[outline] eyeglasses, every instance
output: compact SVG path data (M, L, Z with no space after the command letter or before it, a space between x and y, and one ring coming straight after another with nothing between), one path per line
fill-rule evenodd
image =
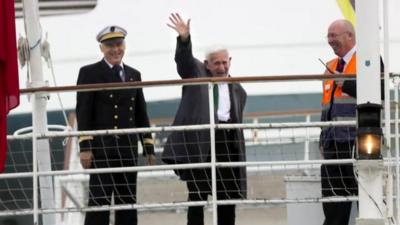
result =
M344 32L342 33L337 34L335 33L327 33L329 34L325 37L328 39L335 39L344 34L348 33L349 32Z

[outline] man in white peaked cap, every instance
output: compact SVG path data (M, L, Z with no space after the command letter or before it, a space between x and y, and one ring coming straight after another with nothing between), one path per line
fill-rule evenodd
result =
M146 127L150 126L147 112L145 99L141 88L133 89L81 92L77 92L77 99L76 112L79 130L123 129L127 128ZM147 158L147 163L151 165L155 164L154 143L150 133L141 134L131 134L96 136L81 136L79 142L81 163L84 169L127 167L137 166L138 160L138 152L137 143L139 138L143 146L143 153ZM77 84L89 84L142 81L140 72L122 62L125 50L125 42L126 30L118 26L107 26L99 32L96 38L100 45L100 49L104 56L102 60L92 64L84 66L80 70ZM95 206L111 205L113 194L115 205L122 204L136 204L136 192L137 172L123 172L121 173L108 173L90 174L88 207ZM115 210L115 225L137 225L137 212L134 208L127 210ZM85 225L109 225L109 211L92 211L86 213Z

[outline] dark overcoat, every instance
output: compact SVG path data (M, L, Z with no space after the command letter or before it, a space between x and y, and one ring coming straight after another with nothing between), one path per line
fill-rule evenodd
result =
M148 127L150 126L143 92L141 88L134 89L78 92L76 110L78 125L78 130L118 129L123 128ZM154 154L154 148L152 142L152 138L150 133L141 134L98 136L91 137L81 142L80 147L81 151L92 150L94 159L134 159L135 165L137 161L137 142L139 137L144 147L144 154ZM96 63L82 67L80 70L77 84L90 84L120 82L123 80L112 70L104 60L102 60ZM129 66L124 64L125 81L141 81L141 77L140 72Z
M188 131L172 132L169 136L162 155L162 160L166 163L171 164L194 163L208 162L210 157L210 133L207 129L200 131ZM180 104L173 123L174 126L185 125L210 124L209 113L208 85L191 85L182 87L182 96ZM210 77L211 75L207 70L204 64L193 56L191 42L182 42L178 36L175 58L178 72L182 79L191 78ZM230 113L231 123L242 123L243 113L246 101L247 94L240 84L228 84L230 94L231 106ZM235 139L235 152L239 152L238 161L246 161L245 145L243 133L241 129L235 129L234 135ZM245 197L246 187L246 168L241 167L239 180L241 192ZM182 171L175 171L183 181L191 178ZM215 121L218 121L216 111L214 114Z

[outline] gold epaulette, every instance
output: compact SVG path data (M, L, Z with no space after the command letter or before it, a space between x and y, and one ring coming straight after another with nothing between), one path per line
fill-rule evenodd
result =
M79 143L83 141L89 140L93 140L93 136L80 136L79 139Z
M148 144L154 145L154 140L151 138L145 138L144 137L143 142L145 145Z

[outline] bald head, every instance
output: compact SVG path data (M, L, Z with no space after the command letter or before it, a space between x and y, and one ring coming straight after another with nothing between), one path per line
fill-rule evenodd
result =
M329 25L329 30L331 29L335 29L340 31L343 32L347 32L352 34L353 36L355 33L355 31L353 26L351 22L347 20L343 19L339 19L331 23L330 27Z
M332 22L328 29L328 34L327 36L329 45L331 46L337 56L342 57L355 46L356 43L355 38L355 31L353 25L349 21L342 19Z

